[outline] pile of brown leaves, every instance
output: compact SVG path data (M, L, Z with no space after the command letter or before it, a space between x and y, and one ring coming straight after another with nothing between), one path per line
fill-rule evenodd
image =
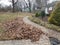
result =
M43 34L43 32L41 31L42 30L28 24L25 24L22 19L23 18L17 18L11 21L6 21L8 22L4 23L5 31L3 35L4 37L8 37L10 39L31 39L31 41L38 41L40 38L41 34Z

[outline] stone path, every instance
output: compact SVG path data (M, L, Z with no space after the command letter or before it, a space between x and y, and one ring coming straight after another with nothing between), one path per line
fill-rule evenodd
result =
M59 41L60 39L60 32L55 31L50 29L48 29L35 23L34 23L27 18L29 17L25 17L24 20L26 23L30 24L39 28L41 28L42 31L49 34L47 35L50 37L54 37L58 39Z
M32 42L29 40L16 40L4 41L0 41L0 45L50 45L49 41L47 37L42 35L39 41L37 42Z
M28 16L27 16L23 18L23 21L27 24L29 24L40 29L45 33L46 33L47 35L48 31L46 28L39 25L33 22L28 19Z
M60 39L60 32L55 31L48 29L49 31L48 35L50 36L48 37L54 37L58 39L59 41Z

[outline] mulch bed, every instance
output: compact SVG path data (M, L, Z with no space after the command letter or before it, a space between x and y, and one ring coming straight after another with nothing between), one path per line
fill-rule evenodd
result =
M41 34L45 34L41 31L42 30L35 27L24 23L22 19L24 19L19 17L13 20L9 21L8 21L4 23L3 23L5 30L5 32L0 36L4 37L1 39L7 39L5 40L9 39L7 40L12 39L31 39L31 41L39 41Z

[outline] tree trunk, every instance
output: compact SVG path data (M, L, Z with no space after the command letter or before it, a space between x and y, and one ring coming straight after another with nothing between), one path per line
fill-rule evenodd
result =
M31 4L30 0L28 0L29 4L29 12L31 12Z
M15 5L14 4L14 0L12 0L12 4L13 8L12 11L15 12L15 7L14 9Z

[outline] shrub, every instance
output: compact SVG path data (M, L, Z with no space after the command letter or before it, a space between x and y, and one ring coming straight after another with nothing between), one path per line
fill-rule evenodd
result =
M41 11L41 14L42 20L45 16L45 11Z
M60 3L57 3L56 7L55 5L55 8L52 13L48 20L50 23L60 26Z
M36 17L40 17L40 13L36 13L35 16Z

